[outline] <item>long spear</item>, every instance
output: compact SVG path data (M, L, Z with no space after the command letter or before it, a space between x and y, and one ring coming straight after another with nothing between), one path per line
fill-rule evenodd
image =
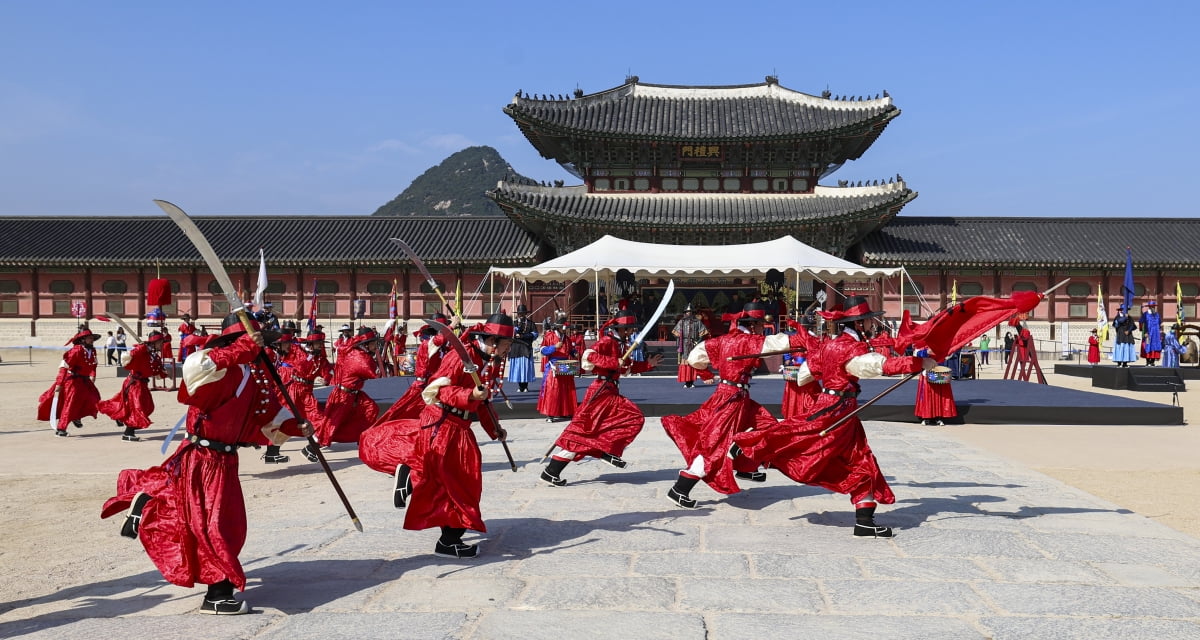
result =
M242 300L223 266L212 247L195 223L182 209L172 203L162 200L153 201L176 223L189 239L205 261L214 278L220 285L233 311L238 317L247 332L253 334L256 330L245 310ZM315 437L308 435L309 449L313 451L343 504L357 531L363 532L361 523L326 460ZM298 418L303 415L291 397L279 376L278 372L264 350L260 350L258 357L260 362L267 371L292 414Z

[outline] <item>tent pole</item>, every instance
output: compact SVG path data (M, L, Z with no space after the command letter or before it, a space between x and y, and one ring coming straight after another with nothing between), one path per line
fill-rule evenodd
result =
M901 269L901 274L899 292L899 315L902 319L904 308L904 296L905 278L908 276L905 268L902 264Z
M599 272L597 269L594 273L595 291L595 327L597 338L599 338L600 326L601 322L600 315L600 299L599 276Z

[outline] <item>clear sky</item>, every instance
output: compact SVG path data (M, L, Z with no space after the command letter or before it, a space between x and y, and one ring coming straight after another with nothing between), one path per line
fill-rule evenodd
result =
M861 160L848 163L824 182L886 179L899 173L920 195L901 215L1024 216L1197 216L1196 162L1200 97L1200 2L797 2L520 1L516 2L192 2L0 1L0 215L159 215L152 198L172 200L193 214L368 214L405 189L415 177L467 145L492 145L521 173L539 180L579 181L535 152L502 110L518 89L537 94L593 93L620 85L629 73L648 83L684 85L754 84L773 74L788 88L812 94L873 96L887 89L902 112Z

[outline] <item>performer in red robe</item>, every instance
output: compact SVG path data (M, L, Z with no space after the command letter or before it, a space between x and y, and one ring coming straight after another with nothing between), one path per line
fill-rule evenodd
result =
M419 341L417 350L414 379L405 392L359 439L359 455L361 460L372 469L392 475L399 466L411 460L421 430L421 422L417 419L426 408L427 401L423 394L428 382L437 372L448 349L445 338L436 328L426 326L414 335ZM430 319L446 325L449 319L443 314L435 312ZM403 509L405 498L395 491L395 507Z
M663 427L679 449L688 467L680 472L673 488L668 491L668 498L683 508L696 508L697 502L688 494L701 478L715 490L726 495L741 491L734 477L757 482L765 481L766 473L759 471L757 462L743 456L729 458L734 433L754 429L768 429L776 425L776 419L748 394L751 375L762 364L759 358L729 359L733 357L787 349L805 345L805 334L784 334L762 335L767 306L760 302L745 303L741 313L729 314L730 330L722 336L710 338L696 345L688 355L687 362L705 379L711 378L710 367L721 377L719 386L697 410L686 416L669 415L662 418Z
M183 313L181 316L181 322L177 329L180 340L179 357L181 361L185 359L194 345L194 342L189 340L196 331L196 327L189 313Z
M467 529L486 532L479 506L482 491L481 452L470 425L478 413L481 425L492 439L505 440L507 434L495 420L490 406L485 406L496 383L495 370L484 366L505 356L514 336L514 323L510 316L499 312L467 330L469 343L465 345L472 365L485 374L478 388L457 351L449 351L423 393L428 404L415 422L419 423L422 436L417 439L411 458L395 468L395 492L404 497L410 496L403 528L415 531L440 526L441 534L433 549L436 554L455 558L474 558L478 553L478 546L464 543L462 537Z
M160 331L163 338L163 342L160 348L161 355L164 360L170 360L174 359L171 335L164 324Z
M935 371L919 375L914 410L914 414L921 419L924 426L945 426L944 421L958 416L948 372L944 376ZM922 357L926 354L922 351L918 351L917 355ZM935 384L934 379L938 380Z
M154 366L163 337L159 332L150 332L145 342L136 345L122 355L122 366L127 370L128 374L119 392L111 398L98 404L98 411L113 419L119 427L124 427L123 441L141 441L134 431L146 428L152 424L150 416L155 406L148 382L152 375L165 376L160 365L157 372Z
M567 483L560 475L568 463L589 456L598 458L617 468L624 468L627 463L620 456L641 431L645 421L644 415L633 402L619 393L619 378L625 373L641 373L655 368L662 359L662 354L655 354L641 362L623 359L631 338L638 328L638 319L632 311L621 310L601 328L603 333L599 340L582 354L581 369L596 375L571 421L556 440L554 445L560 448L540 475L541 480L553 486L562 486Z
M97 417L100 395L94 383L97 364L94 342L101 336L83 327L67 344L72 345L64 354L53 385L39 397L37 420L42 421L55 421L55 435L66 437L68 424L81 429L83 417ZM53 407L56 395L58 399L57 407ZM57 410L57 415L51 416L52 409Z
M321 360L318 354L320 346L324 339L320 334L311 333L302 341L293 345L281 359L279 370L282 379L287 371L286 388L300 413L299 417L312 424L316 431L333 432L333 426L329 425L314 395L313 390L320 376ZM262 457L267 464L287 463L291 457L280 454L280 445L268 445L267 453Z
M898 356L889 358L871 351L862 337L868 329L865 322L883 313L871 312L864 296L849 296L844 303L845 311L819 312L835 325L836 337L821 342L815 351L810 351L802 368L800 382L805 383L811 377L821 382L823 390L811 413L785 419L773 428L739 433L734 436L735 451L777 470L797 482L822 487L849 495L856 508L855 536L892 537L892 529L876 525L874 519L877 503L892 504L896 500L882 473L868 443L861 421L856 416L824 436L820 432L858 407L859 378L910 373L932 369L937 363L927 358Z
M129 507L121 534L139 540L166 581L189 588L198 582L209 585L200 613L234 615L250 612L248 603L234 598L234 589L245 589L245 575L238 558L247 534L246 508L238 475L238 448L263 438L263 428L280 428L289 435L304 437L312 432L311 425L294 419L287 410L281 408L269 377L258 358L264 339L257 331L247 334L235 314L222 323L222 335L212 337L204 350L194 353L185 361L178 399L188 406L187 437L163 464L143 470L128 469L119 473L116 496L106 501L100 516L105 519Z
M1098 337L1098 333L1097 329L1092 329L1088 339L1088 345L1087 360L1089 364L1096 365L1100 364L1100 343Z
M333 388L327 400L324 413L327 421L315 435L320 446L326 447L335 442L358 442L363 432L375 422L379 414L378 404L363 390L364 381L377 377L374 356L374 347L381 337L370 327L361 327L358 333L343 349L338 358L334 373ZM301 451L310 461L317 462L318 458L310 443Z
M576 352L574 343L569 339L570 327L565 321L562 325L553 328L544 334L540 351L543 357L543 379L536 408L539 413L547 417L548 422L567 421L574 415L578 403L575 384L576 373L560 374L555 365L561 360L572 360L577 362L582 352Z

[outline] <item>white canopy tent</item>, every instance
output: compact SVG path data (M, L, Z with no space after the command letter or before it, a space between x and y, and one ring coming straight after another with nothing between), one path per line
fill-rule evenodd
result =
M521 268L492 268L489 272L527 281L535 279L577 279L589 275L595 278L595 291L600 291L600 279L612 279L620 269L628 270L638 279L684 276L718 275L724 277L760 277L773 269L783 273L785 278L794 279L798 291L801 274L807 273L824 278L837 277L862 278L896 275L902 268L867 268L815 249L789 235L767 242L733 245L663 245L625 240L606 235L591 244L559 257L531 267ZM600 316L598 295L596 315Z

